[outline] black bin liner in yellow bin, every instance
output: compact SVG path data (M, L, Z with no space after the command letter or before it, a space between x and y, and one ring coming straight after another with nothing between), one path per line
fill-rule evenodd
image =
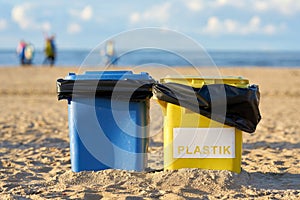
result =
M228 125L249 133L253 133L256 129L257 125L261 119L259 108L260 93L258 85L251 85L246 88L241 88L225 84L216 84L204 85L200 88L196 88L178 83L158 83L153 85L153 92L157 99L183 107L216 121ZM212 106L226 106L224 114L224 109L213 109ZM217 102L219 98L221 102ZM209 95L213 93L213 96ZM218 113L218 110L222 111Z

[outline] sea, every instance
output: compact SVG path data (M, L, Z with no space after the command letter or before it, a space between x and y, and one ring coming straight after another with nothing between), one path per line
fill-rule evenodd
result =
M181 51L180 53L176 53L167 51L160 51L148 49L149 50L142 50L127 52L121 52L116 54L114 58L114 65L121 66L135 66L149 64L156 64L172 66L204 66L215 65L219 67L291 67L300 68L300 51L230 51L212 50L207 52L185 51ZM69 67L78 67L82 65L102 65L110 61L105 55L101 55L99 51L79 50L59 50L57 53L56 66ZM0 67L12 67L19 66L19 59L15 51L16 50L0 50ZM37 50L32 61L32 65L38 66L42 65L45 57L43 51L39 51Z

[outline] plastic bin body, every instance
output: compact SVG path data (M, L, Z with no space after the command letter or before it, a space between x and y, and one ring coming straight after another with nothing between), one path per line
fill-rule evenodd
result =
M76 172L83 171L97 171L111 168L115 169L119 169L140 171L144 171L147 166L147 160L146 156L148 144L148 130L147 126L149 122L149 98L139 101L133 101L127 102L122 100L98 97L93 96L94 100L91 100L91 97L79 97L73 98L68 102L70 149L72 171ZM87 72L82 75L78 75L72 74L66 77L66 79L75 80L91 80L99 78L102 80L123 80L128 78L133 79L146 79L150 77L146 74L133 74L127 71L107 71L105 72ZM117 104L117 108L112 106ZM115 118L118 114L118 119Z
M240 173L241 169L242 140L242 131L234 128L234 144L235 154L235 158L174 158L174 148L173 150L174 142L174 130L178 128L192 128L190 130L213 128L233 128L233 127L228 126L210 119L197 113L191 111L183 107L170 103L164 101L158 100L163 110L164 116L164 170L169 169L171 170L183 168L198 168L220 170L229 170L235 172ZM162 83L172 82L191 86L197 88L201 88L205 84L209 84L222 83L232 85L238 87L247 87L249 83L248 80L235 77L213 78L208 78L187 76L183 78L175 77L166 78L161 80ZM185 149L188 154L194 150Z

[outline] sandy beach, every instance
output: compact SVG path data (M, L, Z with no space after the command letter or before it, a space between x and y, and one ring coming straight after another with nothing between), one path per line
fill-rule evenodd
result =
M254 134L243 133L242 171L239 175L232 172L196 169L183 169L171 171L159 171L163 166L163 143L161 111L155 101L151 99L151 127L150 134L155 135L151 140L149 150L151 154L149 161L149 168L158 171L146 172L136 172L112 169L95 172L85 172L75 173L71 171L69 147L67 101L57 101L56 88L56 79L63 77L69 72L78 72L76 68L55 67L16 67L0 68L0 104L1 108L0 123L0 199L147 199L292 199L300 199L300 122L299 118L300 98L300 68L220 68L221 75L245 76L252 83L260 86L261 96L260 108L262 119ZM156 68L150 68L148 72L157 79L162 73ZM189 73L188 69L178 68L178 71Z

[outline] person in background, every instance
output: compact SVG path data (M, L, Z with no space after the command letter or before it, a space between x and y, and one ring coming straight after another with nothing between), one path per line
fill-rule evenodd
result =
M33 45L34 44L28 43L26 43L24 54L25 58L25 62L27 65L31 65L32 64L33 56L34 58L35 49Z
M106 65L117 65L117 59L115 49L114 42L111 40L110 40L106 43L105 48L105 55L107 59L106 61Z
M26 64L25 59L25 54L26 42L23 40L21 40L18 45L16 51L18 55L20 60L20 64L23 65L25 65Z
M18 45L16 50L20 60L20 63L22 66L27 65L31 65L34 55L34 51L35 51L34 47L31 43L27 43L23 40L21 40Z
M45 46L44 51L45 55L45 59L43 63L44 64L45 64L49 63L51 67L52 66L53 66L55 62L56 56L56 48L55 43L54 39L55 41L55 36L53 35L50 37L44 37L46 38L45 41Z

